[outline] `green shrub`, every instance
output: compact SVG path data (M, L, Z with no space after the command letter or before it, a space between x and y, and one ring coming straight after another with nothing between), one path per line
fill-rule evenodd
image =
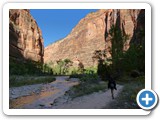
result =
M99 78L97 74L75 74L77 75L72 75L69 77L76 77L80 79L80 84L71 88L69 92L67 94L73 98L88 94L95 92L97 92L101 90L105 90L107 87L107 82L100 83L99 80Z
M83 74L74 74L70 75L70 78L81 78L85 75Z
M125 69L127 71L135 70L142 71L144 72L145 68L145 52L141 46L137 46L133 45L129 47L131 48L125 53L123 57L123 61L121 61L121 64L124 70Z
M107 89L107 82L106 82L102 84L98 83L99 84L82 84L72 87L68 93L71 98L74 98L89 94L93 93L94 92L102 91Z
M73 67L69 69L69 73L70 75L74 75L79 74L78 68L75 68Z
M96 74L97 72L97 67L88 67L87 69L86 67L84 73L87 74Z
M51 67L47 64L43 64L43 73L47 73L48 74L53 75L53 71Z
M86 74L84 75L80 78L81 84L91 84L98 83L99 82L99 78L97 74Z
M44 83L48 83L52 82L56 80L54 76L41 76L43 77L35 76L30 77L32 76L10 76L9 79L9 87L17 87L27 85L39 84Z
M52 69L54 74L57 75L66 75L70 74L70 69L72 65L73 62L69 59L65 59L63 60L61 59L57 61L55 66L54 64L53 66L53 62L52 65L50 62L49 66L50 65Z
M9 60L9 74L12 75L41 75L52 74L52 69L48 67L45 63L44 66L42 63L29 60L20 60L14 59L10 57Z

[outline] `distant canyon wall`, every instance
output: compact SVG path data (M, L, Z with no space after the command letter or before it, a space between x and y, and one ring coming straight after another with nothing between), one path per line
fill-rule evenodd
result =
M140 41L140 37L135 33L138 31L142 28L144 29L145 17L145 12L144 10L136 9L111 9L107 10L99 10L96 12L89 13L86 17L80 20L80 21L67 37L50 45L45 48L44 57L44 62L47 63L51 62L55 62L60 59L70 58L73 61L81 61L84 65L85 67L94 66L95 64L93 61L92 57L95 50L103 50L105 49L109 51L111 48L111 38L109 35L109 31L111 28L111 26L116 24L120 28L123 33L129 35L129 39L124 43L124 51L128 50L131 42L136 42ZM109 57L111 56L109 52L107 52L107 56Z
M9 12L9 55L14 58L24 60L29 60L43 63L44 47L43 42L42 33L36 22L32 16L31 15L29 10L25 9L10 9Z

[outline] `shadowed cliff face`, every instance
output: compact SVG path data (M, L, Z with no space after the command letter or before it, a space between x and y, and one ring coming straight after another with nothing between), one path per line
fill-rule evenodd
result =
M13 57L17 59L21 59L30 60L43 63L43 57L44 51L43 40L41 31L38 26L36 22L32 16L30 14L29 10L17 9L13 9L9 10L9 20L10 18L9 25L9 53L10 57Z
M128 35L129 38L125 41L123 46L123 50L126 51L128 50L130 46L130 42L133 37L133 36L137 31L134 30L137 28L137 19L139 15L141 10L139 9L126 9L128 10L124 9L119 9L121 10L115 9L111 9L107 11L105 22L106 23L105 36L105 48L107 51L111 51L111 35L110 37L109 32L111 28L113 25L122 31L122 34L123 36ZM111 56L110 52L106 52L108 53L107 56L110 57L111 57Z
M141 23L137 23L137 18L140 16L144 16L144 13L141 13L139 9L134 10L132 9L120 9L122 10L114 9L110 9L108 10L100 10L96 12L88 14L85 18L81 19L80 21L67 37L50 45L45 48L44 58L44 62L48 63L49 62L54 62L59 59L63 59L68 58L72 60L73 61L76 59L80 60L84 65L86 67L96 65L94 64L92 59L93 53L95 50L102 50L107 49L105 50L110 51L111 47L111 38L109 35L109 31L112 25L116 25L121 30L123 34L129 35L129 39L124 43L124 51L128 50L130 46L130 41L136 41L133 35L135 36L135 33L139 28L143 22ZM107 56L109 57L111 56L109 52L107 52Z
M144 39L145 33L145 10L143 9L141 10L140 11L137 17L136 26L134 29L134 33L130 42L131 45L132 43L135 44L144 45L145 43L145 37Z

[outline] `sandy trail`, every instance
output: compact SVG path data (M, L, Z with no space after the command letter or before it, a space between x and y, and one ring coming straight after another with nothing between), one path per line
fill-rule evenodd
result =
M50 107L52 108L67 109L100 109L105 107L106 109L107 107L112 101L116 100L117 95L122 91L123 87L124 86L118 85L117 86L117 91L114 91L114 93L115 99L112 99L111 95L111 91L109 90L104 91L106 92L99 91L101 92L96 92L89 95L87 95L80 97L76 98L71 101L65 102L67 103L60 104L56 106Z
M65 92L69 90L71 87L79 84L79 80L74 78L68 81L66 80L70 77L66 76L58 76L60 77L56 77L56 81L53 82L48 84L43 84L31 85L19 87L10 88L10 108L27 109L100 109L107 106L108 105L113 101L111 95L110 90L103 91L97 92L87 95L79 97L76 98L72 100L67 95L66 97ZM117 85L117 91L114 91L115 97L115 101L117 96L120 93L123 88L123 86L119 85Z

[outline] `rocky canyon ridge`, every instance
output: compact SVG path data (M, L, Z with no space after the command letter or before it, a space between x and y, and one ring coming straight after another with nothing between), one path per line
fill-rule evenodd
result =
M111 38L109 34L109 30L111 29L111 26L116 24L120 28L123 33L129 35L129 39L124 43L124 50L127 50L132 42L137 43L141 42L141 35L136 31L140 31L141 29L145 30L145 10L137 9L117 9L99 10L95 12L90 13L80 20L78 24L74 27L68 36L63 39L56 42L48 46L44 49L42 33L35 20L31 15L29 10L23 9L10 9L9 12L9 56L18 59L28 59L34 61L47 63L51 62L55 63L58 59L65 59L67 58L73 61L77 61L77 60L81 61L84 65L86 67L95 65L92 58L93 54L95 50L105 50L110 51L111 47ZM106 53L109 58L111 56L109 52Z
M43 42L42 33L36 22L32 16L31 15L29 10L23 9L10 9L9 12L9 53L10 57L15 58L21 60L30 60L43 63L44 47Z
M124 51L128 50L129 47L131 42L133 42L137 43L141 41L140 39L141 39L138 33L134 34L141 29L145 30L144 29L145 25L145 10L135 9L109 9L107 10L99 10L96 12L89 13L87 16L80 20L78 24L72 30L68 36L63 39L56 42L46 47L44 51L44 62L47 63L51 62L55 62L60 59L64 59L68 58L73 61L79 60L83 63L85 67L94 66L95 62L94 64L92 57L95 50L102 50L106 49L108 51L111 49L111 38L109 35L109 31L111 28L111 26L116 24L120 28L123 33L124 34L129 35L129 39L124 43ZM111 56L109 52L106 53L109 58Z

